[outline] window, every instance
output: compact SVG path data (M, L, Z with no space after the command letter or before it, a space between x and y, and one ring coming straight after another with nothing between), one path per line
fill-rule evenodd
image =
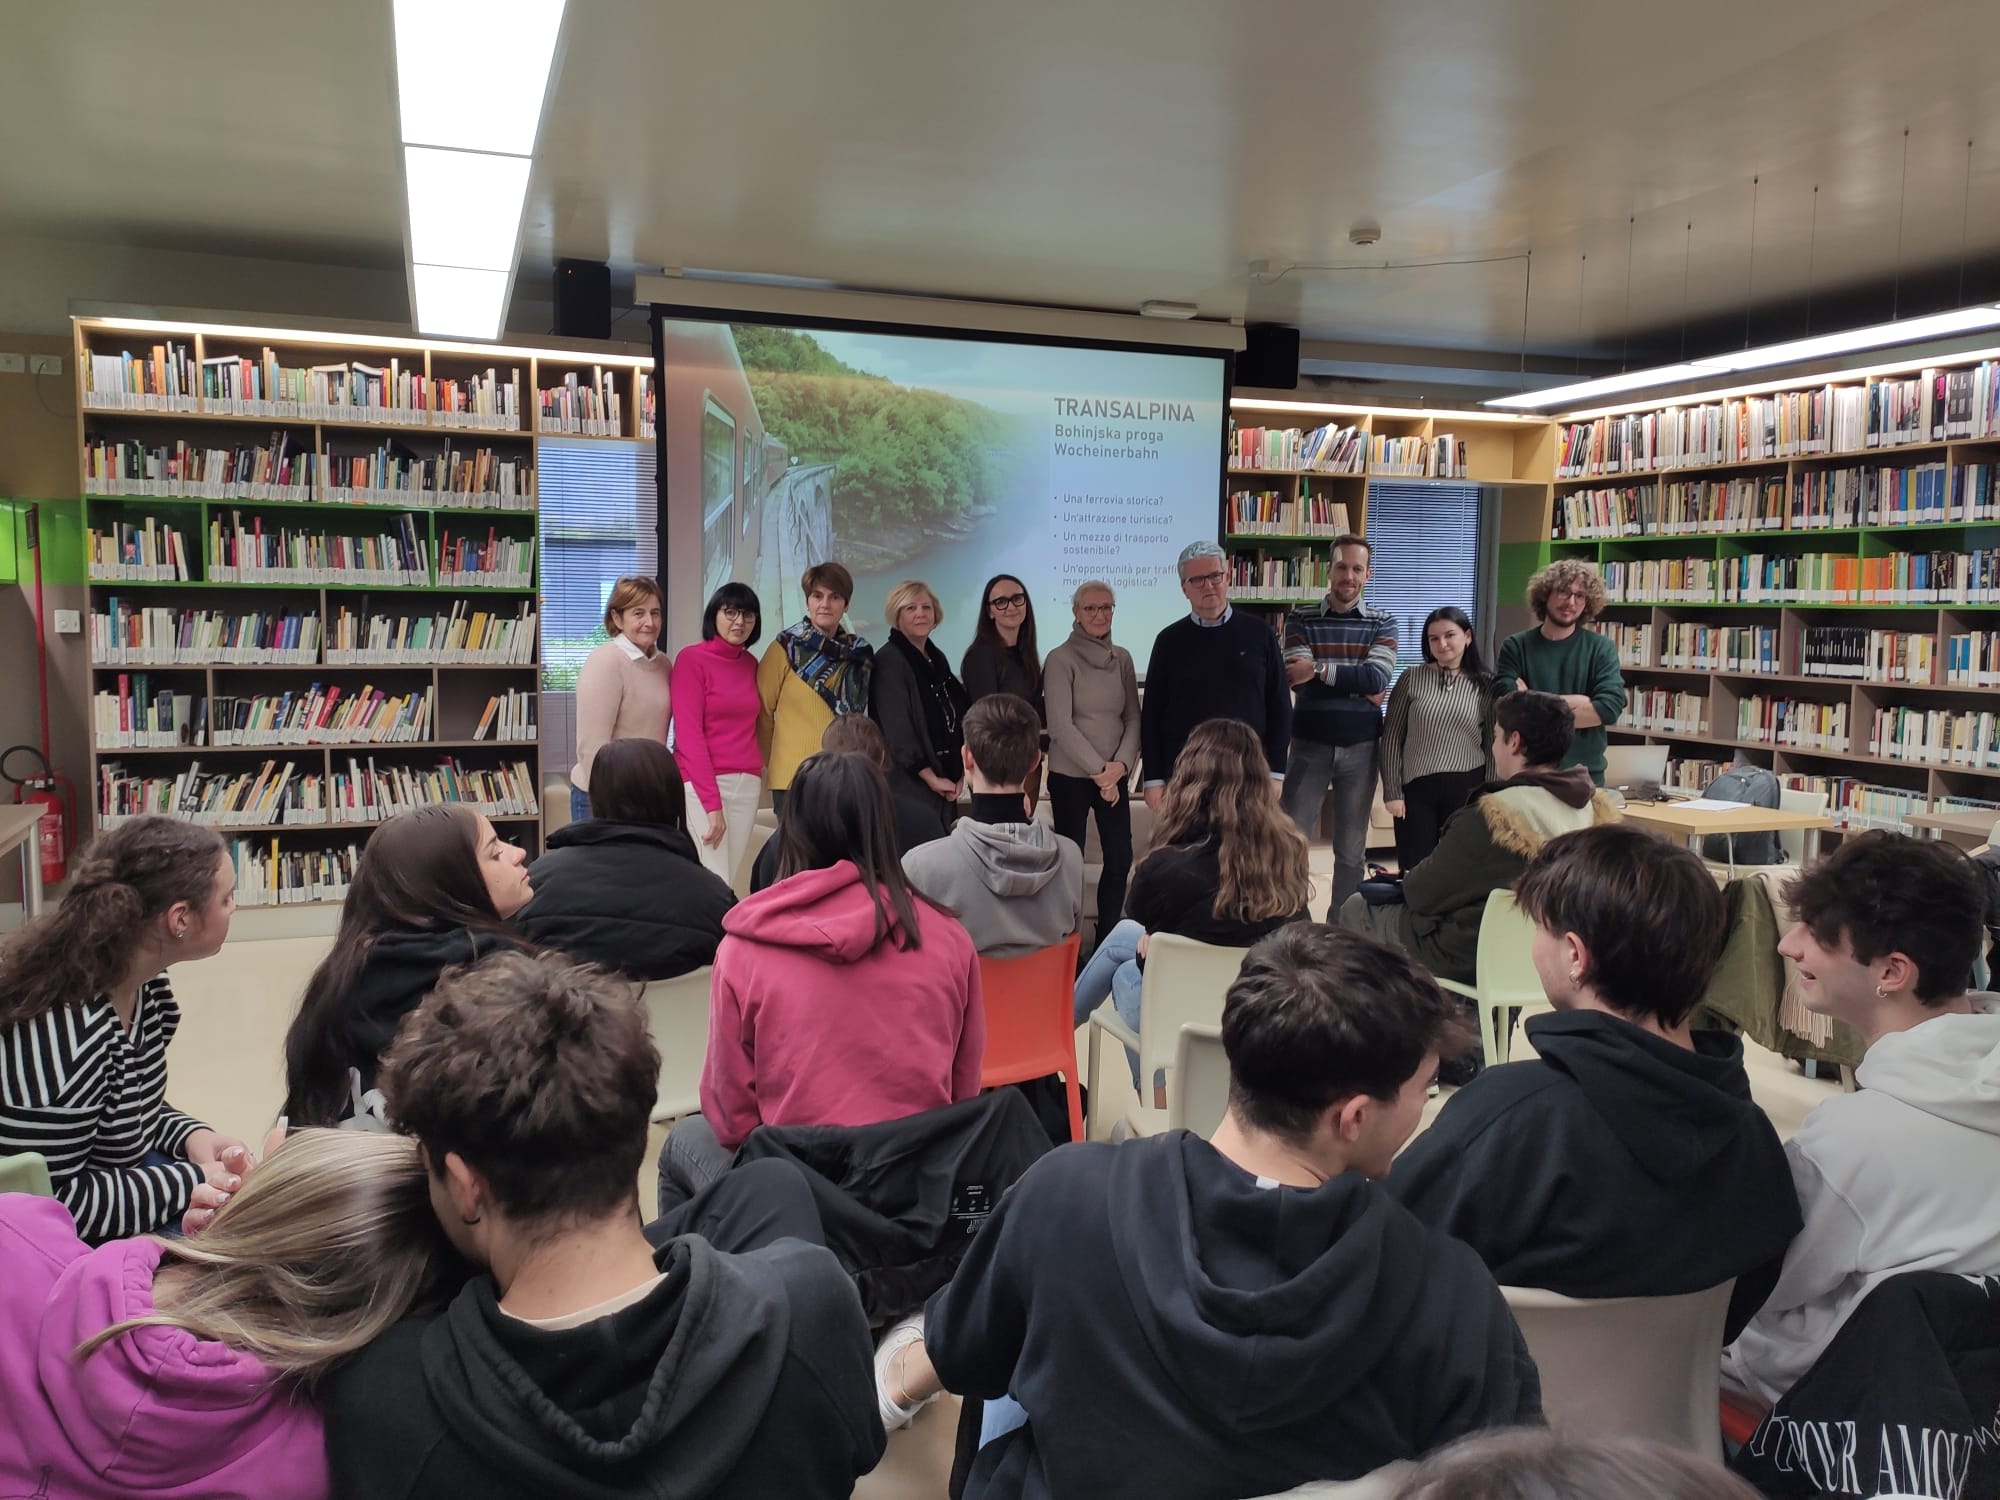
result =
M733 523L736 512L736 427L734 419L711 394L705 401L701 428L704 556L704 592L710 592L727 578L736 540Z
M574 762L574 687L579 668L591 649L606 639L602 616L617 577L635 574L657 577L658 541L655 445L635 442L543 438L536 444L541 566L542 753L545 772L561 772Z
M1399 669L1422 662L1422 624L1433 608L1456 604L1477 622L1482 490L1473 484L1375 482L1369 484L1365 527L1373 547L1371 580L1365 595L1369 606L1393 614L1398 624ZM1486 665L1492 666L1497 643L1479 642Z

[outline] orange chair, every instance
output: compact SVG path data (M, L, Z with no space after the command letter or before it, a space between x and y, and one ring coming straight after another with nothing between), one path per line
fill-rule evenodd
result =
M987 1035L982 1066L982 1087L990 1088L1059 1073L1065 1078L1072 1140L1083 1140L1084 1129L1077 1069L1073 996L1081 933L1073 933L1062 943L1014 958L979 958Z

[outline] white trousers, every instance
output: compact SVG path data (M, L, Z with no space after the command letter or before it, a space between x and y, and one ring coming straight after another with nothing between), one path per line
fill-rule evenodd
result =
M726 832L720 844L712 846L702 842L710 824L710 814L701 804L692 785L685 788L688 829L703 866L731 884L748 847L762 788L761 777L745 773L726 773L716 777L721 806L726 822Z

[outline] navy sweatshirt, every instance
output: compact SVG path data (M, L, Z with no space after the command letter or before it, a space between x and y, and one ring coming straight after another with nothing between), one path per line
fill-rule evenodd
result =
M1273 773L1284 773L1290 740L1292 705L1277 635L1264 617L1235 610L1223 624L1206 628L1187 618L1169 625L1156 636L1144 683L1141 732L1143 780L1148 783L1168 781L1181 748L1196 725L1213 718L1233 718L1245 722L1258 734Z

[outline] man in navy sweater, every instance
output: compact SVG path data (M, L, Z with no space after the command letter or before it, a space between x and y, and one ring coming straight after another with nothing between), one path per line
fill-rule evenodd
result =
M1182 591L1192 607L1190 617L1167 626L1156 637L1144 680L1141 750L1146 804L1156 810L1181 749L1192 730L1206 719L1231 718L1243 721L1257 731L1275 779L1282 781L1290 740L1292 704L1276 632L1258 615L1236 613L1229 604L1227 558L1218 544L1202 540L1185 547L1176 563Z

